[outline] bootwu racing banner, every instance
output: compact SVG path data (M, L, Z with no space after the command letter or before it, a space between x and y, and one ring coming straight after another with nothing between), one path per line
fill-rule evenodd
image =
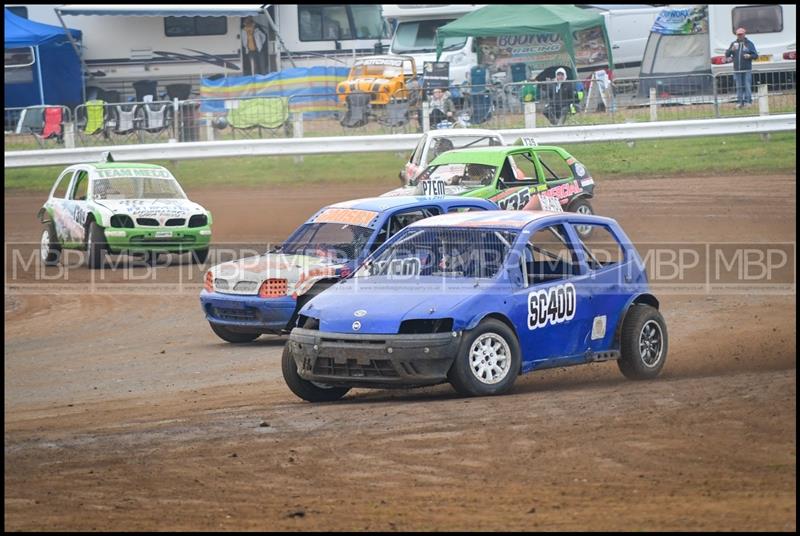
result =
M699 6L692 6L677 8L666 8L662 10L657 17L650 32L669 35L684 35L708 33L708 8L706 4Z
M327 115L339 109L336 93L337 84L348 77L349 67L325 67L321 66L308 68L292 68L264 75L230 77L213 80L205 78L201 79L201 94L202 102L200 110L205 113L226 113L226 101L238 97L289 97L290 112L303 112L304 117L311 118Z
M574 31L572 35L574 51L570 50L561 34L557 32L543 32L525 35L509 35L494 37L482 37L478 39L480 57L479 61L483 64L499 67L505 67L513 63L526 63L530 69L536 71L555 65L573 65L577 67L599 66L608 64L609 59L602 25L582 30Z

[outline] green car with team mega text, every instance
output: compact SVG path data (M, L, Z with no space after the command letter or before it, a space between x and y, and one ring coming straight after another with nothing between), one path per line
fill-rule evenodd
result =
M38 215L44 226L41 239L41 259L45 265L58 264L62 249L86 250L89 268L102 268L105 253L143 254L148 264L155 265L159 253L180 253L191 252L195 262L205 263L211 237L211 214L200 205L189 200L173 175L162 166L134 163L105 162L70 166L59 175Z
M485 198L494 202L502 209L516 210L541 209L553 209L588 214L594 214L589 200L594 196L594 180L584 166L562 148L553 146L525 145L467 148L447 151L434 159L425 170L406 186L387 192L383 196L406 195L460 195ZM581 225L577 232L584 238L591 232L591 227Z

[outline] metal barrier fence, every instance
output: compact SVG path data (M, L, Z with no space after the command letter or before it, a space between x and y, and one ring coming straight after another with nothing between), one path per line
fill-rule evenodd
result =
M167 101L110 103L88 102L63 113L64 131L74 131L74 146L83 147L168 142L220 141L242 139L289 138L359 135L408 134L436 128L469 127L512 129L558 126L576 126L796 113L796 71L753 71L751 103L739 106L733 73L626 78L611 80L592 78L559 84L551 80L452 86L447 89L452 106L452 115L443 114L432 106L429 93L415 87L391 95L374 93L351 93L336 96L330 92L283 97L241 97L221 99L188 99ZM42 144L32 140L9 143L9 138L31 136L10 128L6 124L6 149L42 148ZM19 110L6 109L6 119L15 112Z

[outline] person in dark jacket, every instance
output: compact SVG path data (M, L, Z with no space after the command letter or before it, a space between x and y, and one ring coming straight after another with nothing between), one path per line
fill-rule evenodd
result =
M546 104L543 113L552 125L562 125L570 111L570 106L576 102L575 88L573 82L568 82L565 69L559 68L556 73L555 83L549 83L544 87L545 101Z
M746 38L746 29L741 27L736 30L736 35L737 39L733 41L726 51L725 55L728 62L733 62L733 74L737 91L737 108L748 106L752 103L752 61L758 57L758 53L753 42Z

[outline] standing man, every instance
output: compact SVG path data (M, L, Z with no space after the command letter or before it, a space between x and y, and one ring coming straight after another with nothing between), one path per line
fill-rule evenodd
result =
M263 52L263 48L267 38L266 33L260 25L256 24L252 16L246 16L243 21L241 36L243 51L243 71L244 75L266 74L265 59Z
M752 93L751 89L752 81L752 61L758 57L758 54L755 46L750 40L745 37L746 32L745 28L740 27L735 31L737 39L733 41L726 51L725 55L728 62L733 62L733 74L737 91L737 108L741 108L746 106L750 106L752 102Z

